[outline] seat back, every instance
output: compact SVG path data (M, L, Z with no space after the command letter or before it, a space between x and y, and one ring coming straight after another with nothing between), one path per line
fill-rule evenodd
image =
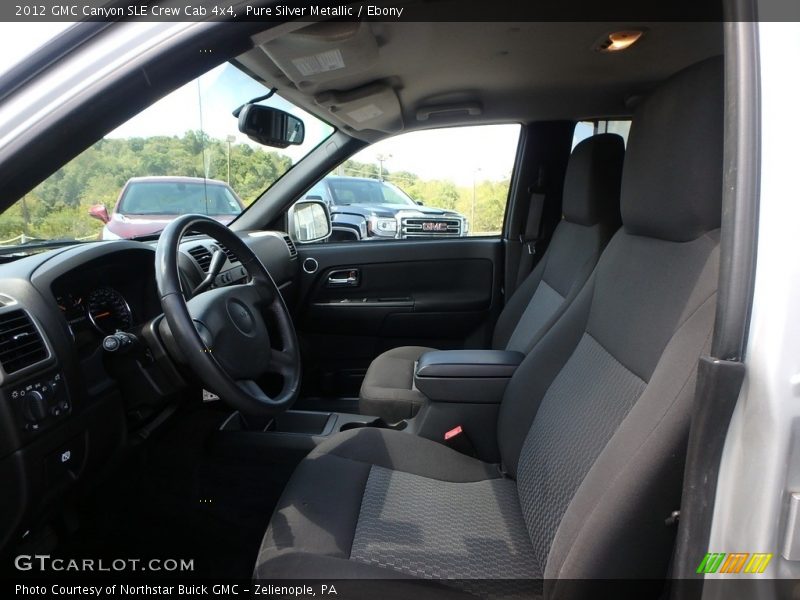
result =
M556 227L547 250L537 265L511 297L499 317L493 335L492 348L528 352L555 321L577 294L591 273L603 249L620 225L620 185L625 148L622 138L615 134L599 134L582 141L574 149L569 160L565 177L562 207L563 218Z
M615 234L583 289L519 367L506 390L498 426L504 468L517 479L520 502L543 578L663 577L675 534L663 521L679 504L682 471L698 360L710 344L715 311L721 205L723 84L721 60L711 59L677 74L640 105L634 116L623 173L621 199L623 228Z

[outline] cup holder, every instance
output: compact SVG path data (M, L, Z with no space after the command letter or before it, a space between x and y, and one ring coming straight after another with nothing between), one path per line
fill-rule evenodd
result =
M340 427L340 431L345 431L358 428L371 427L383 429L390 429L398 431L404 430L408 425L407 421L403 420L393 424L388 423L382 418L379 417L369 421L357 421L345 423Z

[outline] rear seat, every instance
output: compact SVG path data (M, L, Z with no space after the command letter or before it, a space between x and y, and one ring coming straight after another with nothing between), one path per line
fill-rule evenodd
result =
M623 138L614 134L600 134L584 140L576 146L570 158L566 173L563 197L563 218L556 228L548 248L541 260L508 301L496 322L491 348L511 350L527 353L553 324L577 294L590 275L605 246L621 224L619 197L624 148ZM416 346L393 348L379 356L370 365L361 388L359 406L361 414L379 416L390 422L413 417L425 400L425 396L413 387L414 365L422 354L436 349Z

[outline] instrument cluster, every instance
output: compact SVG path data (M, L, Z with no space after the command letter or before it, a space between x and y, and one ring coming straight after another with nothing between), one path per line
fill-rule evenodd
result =
M116 260L85 265L67 273L56 280L51 288L55 301L65 320L71 335L78 348L86 346L98 347L103 338L118 331L130 331L161 313L155 287L152 255L129 255L124 262Z
M133 315L130 307L125 297L120 292L113 288L104 286L92 290L87 294L74 294L68 292L56 297L56 302L66 319L74 337L78 337L76 333L92 326L98 333L105 335L112 334L118 330L127 330L133 325Z

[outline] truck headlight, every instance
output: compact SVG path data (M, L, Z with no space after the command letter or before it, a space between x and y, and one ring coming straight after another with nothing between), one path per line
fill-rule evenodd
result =
M395 237L397 230L397 221L393 218L382 218L372 217L370 220L371 230L373 234L380 236Z

